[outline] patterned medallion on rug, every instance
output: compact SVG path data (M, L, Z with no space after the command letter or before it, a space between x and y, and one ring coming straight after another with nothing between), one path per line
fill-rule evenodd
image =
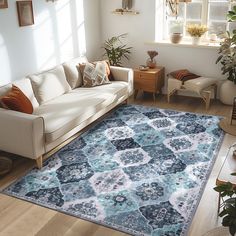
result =
M4 193L53 209L134 235L170 236L179 235L186 235L190 224L202 194L204 187L213 165L224 135L218 127L219 117L167 110L134 105L127 105L120 107L98 124L60 150L46 161L42 170L34 169L22 178L4 190Z

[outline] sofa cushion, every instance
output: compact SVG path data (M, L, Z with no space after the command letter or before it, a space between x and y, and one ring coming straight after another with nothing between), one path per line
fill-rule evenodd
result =
M24 79L17 80L12 83L19 88L25 95L30 101L34 109L39 106L39 104L35 97L30 80L27 78L22 78ZM11 90L12 86L12 84L10 83L8 84L0 87L0 97L3 96Z
M107 68L108 66L106 62L97 62L95 65L87 62L85 66L80 64L80 67L83 67L85 67L84 68L83 71L83 86L86 87L92 87L107 84L111 83L110 82L107 75Z
M83 122L87 119L94 115L99 111L118 99L123 96L127 96L128 92L128 86L127 82L116 81L109 84L105 86L101 86L90 88L84 88L82 87L72 90L68 93L54 99L38 107L34 112L35 115L38 115L44 118L45 128L45 132L46 142L49 143L57 139L65 134Z
M62 65L56 67L55 68L38 74L32 75L29 76L31 80L34 92L37 99L39 103L40 104L44 103L65 93L70 92L71 88L66 79L64 70Z
M33 107L30 101L26 96L17 86L13 85L10 91L0 98L0 102L4 104L2 105L11 110L12 110L29 114L32 114L33 112Z
M88 62L94 65L95 67L97 63L101 63L105 65L106 69L106 73L109 80L110 81L115 81L113 74L112 75L110 64L108 60L104 60L102 61ZM77 66L77 68L81 74L83 78L84 72L84 68L85 70L86 63L79 63Z
M65 72L66 78L72 89L82 86L82 77L81 73L77 70L77 65L81 63L86 63L87 61L88 60L84 57L80 57L73 59L67 62L63 63L63 65Z

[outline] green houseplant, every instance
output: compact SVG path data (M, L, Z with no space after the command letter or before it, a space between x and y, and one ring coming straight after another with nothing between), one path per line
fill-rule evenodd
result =
M216 64L220 62L222 66L221 67L222 74L226 76L228 80L223 83L220 90L220 100L224 103L230 105L232 105L233 101L233 97L235 97L236 95L236 29L234 29L231 34L227 31L223 41L220 46L219 51L219 56L216 61ZM232 10L228 11L227 18L228 22L231 22L236 21L236 6L234 6Z
M236 233L236 188L232 183L228 182L228 183L218 185L218 186L214 188L214 190L221 194L220 195L222 200L222 202L220 206L221 211L219 214L220 217L223 217L222 224L225 227L229 227L229 231L232 236L234 236ZM232 174L232 175L236 176L236 173Z
M128 46L121 41L125 38L126 38L127 34L127 33L116 36L113 36L113 37L106 40L103 47L102 47L105 51L104 55L103 56L107 57L111 65L116 66L122 66L122 64L121 62L123 58L126 58L128 61L130 56L132 47L126 47Z

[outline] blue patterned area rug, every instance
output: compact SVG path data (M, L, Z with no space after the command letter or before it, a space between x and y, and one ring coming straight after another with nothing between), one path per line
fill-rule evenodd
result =
M224 134L218 127L219 117L167 110L141 106L127 105L118 108L101 122L60 150L45 162L41 170L33 169L25 176L4 190L4 193L24 200L103 225L134 235L170 236L179 235L186 235L197 207L223 138Z

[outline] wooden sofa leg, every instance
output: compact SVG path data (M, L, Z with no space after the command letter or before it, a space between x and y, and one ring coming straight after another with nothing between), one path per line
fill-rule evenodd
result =
M167 94L167 102L170 103L170 94Z
M38 169L41 169L43 164L43 160L42 156L38 157L36 160L36 164Z
M210 91L206 91L205 96L206 110L208 110L210 105L211 93Z
M216 101L217 97L217 85L215 83L214 88L214 98Z

